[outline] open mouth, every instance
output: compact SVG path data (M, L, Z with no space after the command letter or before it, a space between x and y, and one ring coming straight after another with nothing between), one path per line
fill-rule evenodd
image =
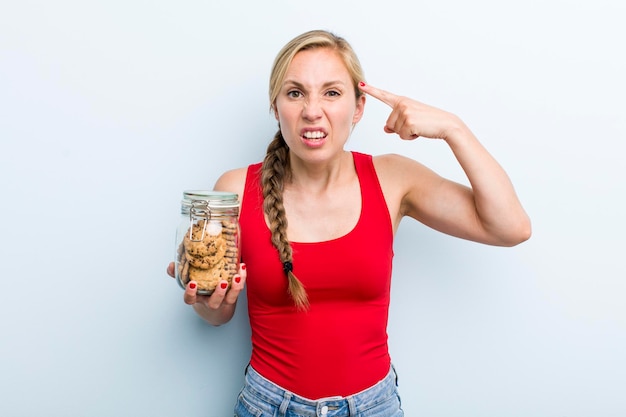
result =
M328 134L322 131L307 131L302 134L303 138L307 140L319 140L325 138Z

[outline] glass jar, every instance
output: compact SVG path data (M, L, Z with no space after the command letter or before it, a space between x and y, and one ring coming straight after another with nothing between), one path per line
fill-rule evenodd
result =
M233 276L239 271L240 245L240 231L238 219L239 209L238 195L234 193L211 191L194 190L184 191L181 203L181 218L176 234L176 243L175 270L176 278L181 287L185 288L190 281L196 281L199 295L210 295L214 290L220 281L224 280L231 284Z

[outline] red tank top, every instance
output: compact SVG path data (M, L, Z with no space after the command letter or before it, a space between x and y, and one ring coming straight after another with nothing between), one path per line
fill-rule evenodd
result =
M309 297L310 307L308 311L298 311L287 292L287 281L277 252L270 240L271 233L264 219L260 176L261 164L251 165L248 169L240 216L242 260L247 264L247 293L252 345L251 366L267 379L296 394L311 399L333 396L347 396L364 390L385 377L391 364L387 343L387 327L393 252L393 231L387 206L374 167L371 156L353 152L354 162L361 189L362 209L357 225L346 235L333 240L314 243L291 242L293 253L293 272L303 284Z

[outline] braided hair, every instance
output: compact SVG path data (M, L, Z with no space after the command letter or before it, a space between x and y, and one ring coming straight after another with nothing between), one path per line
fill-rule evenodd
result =
M294 274L293 270L294 266L292 250L287 237L287 220L283 200L284 183L290 180L291 174L289 149L279 129L268 146L262 166L261 183L264 200L263 209L269 221L271 233L271 241L277 250L288 280L288 291L298 309L304 310L308 309L309 303L306 291L303 285ZM276 101L288 68L296 54L301 51L319 48L328 48L338 53L345 65L350 75L357 99L363 94L357 85L365 79L360 63L353 49L346 40L330 32L321 30L314 30L299 35L284 46L275 59L271 72L269 93L272 112L277 114Z
M270 225L272 243L276 248L288 279L288 291L298 309L307 309L309 304L307 295L303 285L293 273L292 249L287 238L287 220L283 203L283 191L285 179L289 177L289 150L283 138L280 129L268 147L266 156L263 162L261 178L264 201L263 206Z

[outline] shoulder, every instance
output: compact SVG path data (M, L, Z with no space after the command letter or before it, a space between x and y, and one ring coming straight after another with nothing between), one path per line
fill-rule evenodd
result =
M378 155L373 157L374 166L381 182L383 181L387 182L390 181L396 184L411 180L411 182L415 181L416 177L421 177L425 179L436 174L424 165L410 158L396 154Z
M398 162L403 163L410 160L410 159L401 155L397 154L383 154L381 155L375 155L372 157L375 165L378 168L382 168L387 169L388 166L392 166Z
M236 193L241 196L244 190L248 168L247 167L243 167L226 171L219 177L214 186L214 190L219 191L225 191L232 192Z

